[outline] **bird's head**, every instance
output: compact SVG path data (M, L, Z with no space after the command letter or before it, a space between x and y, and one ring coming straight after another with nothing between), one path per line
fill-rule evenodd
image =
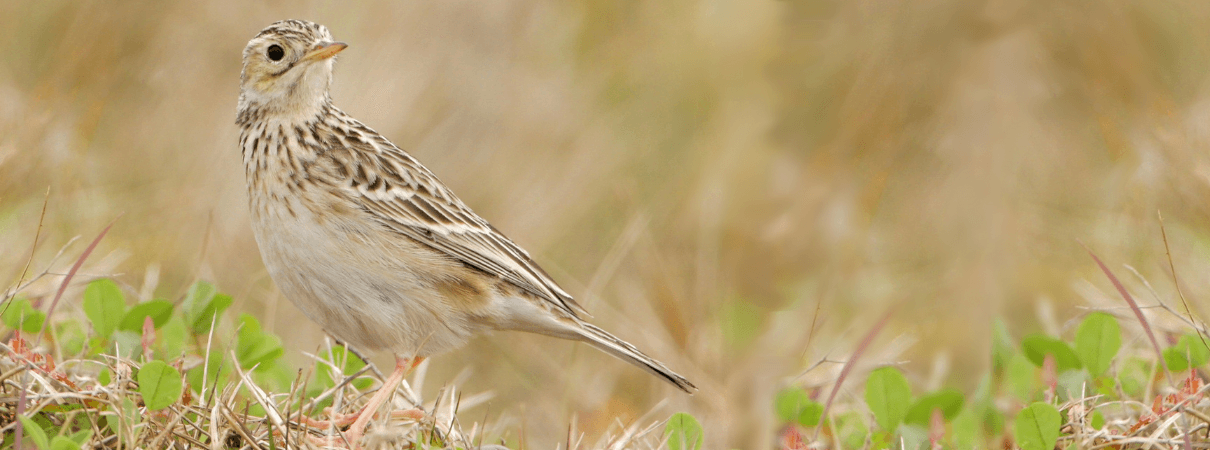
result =
M254 110L270 115L312 117L329 101L328 91L331 80L335 55L346 48L347 44L335 41L325 26L302 20L284 20L272 24L255 36L244 49L239 108L241 113Z

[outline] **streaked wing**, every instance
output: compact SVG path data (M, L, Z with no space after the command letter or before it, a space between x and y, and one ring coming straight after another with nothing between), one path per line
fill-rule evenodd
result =
M476 214L459 199L426 168L409 155L395 147L385 148L377 146L357 152L356 164L360 166L351 170L352 182L349 188L354 197L359 199L363 207L390 228L406 236L430 246L484 272L507 281L526 291L546 300L575 317L584 310L541 269L525 251Z

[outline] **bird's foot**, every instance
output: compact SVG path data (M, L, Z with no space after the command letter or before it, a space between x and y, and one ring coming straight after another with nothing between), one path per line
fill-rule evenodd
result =
M367 424L359 420L350 427L344 434L344 440L351 444L351 448L355 450L360 448L359 442L364 435L365 425ZM414 421L418 421L423 420L426 416L423 410L416 409L393 411L389 414L389 419L402 419Z

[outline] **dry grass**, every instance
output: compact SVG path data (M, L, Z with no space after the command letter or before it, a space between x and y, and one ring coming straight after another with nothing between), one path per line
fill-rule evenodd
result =
M360 4L19 0L0 3L0 272L7 286L25 266L47 188L50 202L34 266L52 269L30 289L50 293L71 263L51 259L73 235L91 236L125 212L81 272L82 279L113 274L132 299L177 298L193 279L212 280L284 338L294 363L322 345L323 335L277 294L258 257L249 227L234 118L240 51L246 40L271 21L293 17L323 22L352 47L341 55L334 90L335 102L414 153L481 214L524 246L608 328L667 363L703 388L702 396L682 396L637 370L580 346L517 334L496 334L433 361L425 399L466 369L464 390L497 392L490 406L537 449L565 445L568 426L597 437L649 413L692 412L709 429L708 448L770 448L778 427L768 400L818 359L850 353L858 336L890 302L903 304L866 359L903 358L924 383L970 387L987 367L988 323L1003 315L1021 331L1047 327L1038 305L1053 305L1052 317L1069 317L1088 291L1071 280L1100 279L1075 240L1097 248L1104 260L1129 263L1150 280L1169 279L1154 212L1163 210L1192 312L1202 318L1210 291L1210 75L1210 6L1197 0L1075 2L928 0L923 2L730 0L614 1L369 1ZM824 364L803 378L834 379L838 364ZM1162 298L1173 298L1172 287L1156 286ZM45 309L50 297L30 296ZM80 298L75 286L63 298Z
M319 428L302 416L316 402L334 397L335 412L347 414L358 410L370 394L350 387L351 381L364 375L383 379L376 369L348 377L314 398L301 398L297 383L289 392L267 392L256 384L247 369L236 367L239 381L230 385L204 388L200 393L189 393L180 401L156 412L146 408L131 373L141 366L139 361L108 356L98 360L67 360L56 363L52 356L31 351L19 336L9 342L15 345L0 345L0 423L0 436L12 436L20 426L15 417L50 417L53 430L63 429L61 436L84 430L91 434L84 447L178 449L207 448L258 449L281 448L349 448L343 434L335 428ZM506 438L516 439L506 422L482 423L467 418L493 396L489 393L466 395L449 386L438 390L434 399L426 402L411 387L423 385L427 367L424 363L414 376L397 390L394 405L398 412L417 407L427 412L422 420L398 413L384 414L372 423L362 449L426 448L503 449ZM618 423L599 438L588 438L573 428L567 430L567 448L602 449L654 449L663 447L662 422L648 417L629 425ZM97 376L104 369L117 376L107 383L99 382ZM249 415L252 404L264 411Z
M305 415L324 399L333 399L334 410L344 414L356 412L385 377L372 365L340 380L319 395L305 396L307 375L301 373L288 390L273 392L258 385L248 368L236 366L233 383L217 386L204 384L163 410L146 409L133 373L148 361L149 349L134 359L105 355L92 359L74 359L64 355L55 338L37 350L19 335L9 335L0 352L0 436L10 435L18 428L16 416L50 418L52 429L64 428L63 435L82 430L90 434L87 447L124 448L201 448L261 449L278 448L347 448L339 430L310 424ZM1080 391L1061 391L1072 386L1059 383L1053 365L1041 369L1045 400L1065 413L1058 448L1166 448L1186 450L1205 447L1210 440L1210 386L1203 382L1205 375L1197 370L1170 374L1155 361L1150 342L1142 336L1155 332L1166 338L1205 329L1177 307L1166 303L1151 289L1152 299L1139 306L1132 298L1128 307L1107 293L1089 291L1087 310L1109 313L1127 328L1128 344L1114 365L1121 371L1127 360L1150 361L1152 368L1141 396L1125 394L1123 381L1116 381L1116 395L1095 395L1092 385L1079 386ZM519 437L515 410L494 415L485 411L495 396L492 392L467 394L457 389L469 376L468 370L447 381L427 401L422 395L431 363L426 360L396 392L392 406L395 412L417 407L426 412L422 418L400 413L385 414L373 421L363 449L428 448L501 449L530 447L523 433ZM577 430L574 416L557 448L614 450L667 448L659 404L649 414L628 423L617 420L596 437ZM861 367L860 379L872 365L861 357L886 320L869 330L835 379L819 378L821 371L807 370L812 376L796 382L822 394L828 388L828 406L837 392L860 390L842 387L850 368ZM781 449L838 448L834 428L821 427L822 436L803 435L796 427L781 429ZM859 395L842 395L828 417L855 412L867 418L872 417ZM1011 415L1025 405L1002 392L995 395L996 408ZM875 361L896 361L893 345L874 348ZM210 367L208 362L186 356L172 364ZM363 377L376 380L375 385L361 391L353 383ZM1053 330L1056 335L1069 335L1073 320ZM1104 425L1094 425L1093 410L1104 415ZM215 341L216 326L205 339L207 348ZM938 438L954 431L942 425L936 431ZM102 370L114 375L110 381L98 381ZM1122 282L1106 269L1115 286ZM312 356L316 361L334 367L332 362ZM826 359L812 365L840 364ZM228 361L239 361L230 348ZM1005 437L1004 448L1017 448ZM62 315L59 320L79 319Z

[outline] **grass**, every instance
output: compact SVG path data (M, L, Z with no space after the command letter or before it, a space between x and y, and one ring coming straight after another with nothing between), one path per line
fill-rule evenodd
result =
M121 290L109 279L99 279L89 282L81 300L84 317L50 317L31 306L21 290L11 291L2 308L7 343L0 346L0 424L0 448L52 449L88 447L136 448L287 448L348 447L337 429L318 428L305 417L323 418L328 409L345 415L357 411L384 378L378 369L344 347L329 347L318 355L312 368L292 374L279 365L283 352L279 337L263 331L257 320L245 314L233 328L225 312L231 300L208 283L196 283L177 305L160 300L128 306ZM506 448L500 444L524 445L524 438L504 422L487 422L476 415L493 396L489 391L466 396L454 383L440 388L427 402L420 395L429 366L424 362L396 393L394 409L423 408L423 416L389 413L373 423L364 448ZM568 444L583 449L659 448L663 443L662 421L649 418L621 425L591 441L573 429L567 429Z
M196 282L176 301L158 300L129 304L121 288L109 278L89 280L72 313L53 314L75 274L108 231L107 227L84 250L63 277L46 312L34 306L21 279L6 294L0 316L7 334L0 359L0 448L55 450L85 447L128 448L349 448L339 428L313 423L333 411L347 415L357 411L384 378L378 369L353 350L330 343L313 357L314 365L292 373L284 363L283 341L246 313L233 321L227 311L233 300L208 282ZM1141 306L1114 273L1090 249L1089 253L1128 306L1091 308L1073 329L1060 335L1032 334L1016 340L998 323L992 348L992 369L972 393L944 387L915 394L909 378L919 378L895 365L869 364L861 360L891 316L890 310L868 331L831 379L818 386L792 383L766 402L779 419L778 448L790 450L813 448L929 449L1002 447L1028 450L1122 448L1200 448L1210 444L1210 387L1205 380L1210 358L1204 326L1165 304ZM464 376L444 384L427 400L420 396L430 367L426 361L396 390L392 410L373 421L364 448L527 449L524 432L513 420L525 412L505 409L493 420L481 412L495 396L490 392L467 394L457 388ZM629 423L620 422L599 436L587 436L570 425L562 449L701 449L709 433L692 414L678 413L661 420L653 412ZM837 396L860 370L865 381L860 398ZM1180 325L1153 327L1153 313L1177 318ZM1123 322L1139 330L1146 339L1123 338ZM49 268L32 277L36 280L50 274ZM1169 343L1161 348L1156 333ZM826 402L817 402L827 386ZM420 407L421 415L403 412Z
M217 448L346 448L338 432L307 426L300 417L314 399L334 399L344 413L354 412L366 397L362 391L345 388L356 379L353 375L312 399L300 400L294 391L266 392L257 385L250 370L236 367L237 381L181 396L180 385L170 404L150 406L156 394L143 387L153 382L141 376L152 364L107 355L99 360L72 359L56 363L46 355L30 352L25 342L16 337L0 347L8 356L0 361L0 382L5 385L0 411L6 425L0 429L5 437L2 448L16 448L14 440L24 434L26 449L93 448L185 448L196 447ZM420 420L389 417L376 421L362 448L507 448L490 442L508 435L499 425L471 421L456 414L459 410L479 407L490 395L464 396L453 387L440 390L437 398L427 403L416 398L407 384L396 394L411 401L397 401L397 408L421 406L432 415ZM619 427L592 444L583 443L585 437L569 430L569 438L576 448L659 448L662 441L658 420ZM423 374L410 379L410 386L424 383ZM98 373L114 374L107 380L98 380ZM58 447L60 439L72 441L67 447ZM180 373L173 370L172 374L179 380Z
M53 313L78 271L113 225L96 235L64 275L45 313L26 298L28 264L0 304L0 314L7 337L0 363L0 448L59 450L86 447L139 448L351 448L338 427L316 423L311 419L358 412L373 390L382 388L383 374L356 351L329 343L311 370L291 376L281 361L284 351L280 337L263 330L257 318L244 314L232 328L226 312L233 300L206 281L195 283L177 303L159 299L129 306L121 288L109 278L90 280L79 303L83 317ZM524 447L523 437L497 423L465 419L459 414L482 406L494 396L489 392L465 395L453 385L442 386L429 402L419 396L428 370L427 361L418 366L413 377L396 389L393 410L374 422L362 448L507 448L508 439ZM687 428L699 442L702 430L692 416L674 414L661 434L662 421L643 420L619 425L587 445L583 434L567 429L567 448L661 448L672 436L682 441ZM31 283L52 273L47 269L33 276ZM228 338L215 336L229 329Z
M1210 442L1210 406L1205 398L1210 389L1204 381L1208 349L1199 339L1185 334L1180 343L1169 347L1164 360L1149 359L1147 346L1121 349L1099 354L1085 347L1079 335L1074 345L1059 339L1038 340L1028 337L1017 347L996 356L1004 361L970 394L947 388L914 396L904 372L893 366L883 366L868 373L864 389L864 403L852 401L833 412L813 400L811 392L799 387L789 387L777 397L776 406L782 422L780 449L824 448L935 448L1009 448L1030 450L1120 448L1202 448ZM1112 331L1106 335L1119 340L1117 321L1111 315L1097 311L1087 316L1080 328L1092 323L1112 323ZM1184 367L1176 372L1166 372L1163 365ZM1094 366L1098 358L1105 358L1102 366ZM1076 359L1056 362L1069 355Z
M790 449L821 448L1018 448L1026 450L1124 448L1202 448L1210 444L1210 386L1206 382L1210 351L1204 323L1199 325L1187 311L1181 313L1162 302L1146 308L1178 320L1181 325L1160 331L1170 344L1161 351L1148 315L1103 261L1089 250L1089 254L1128 305L1126 317L1121 307L1093 308L1079 323L1072 340L1032 333L1017 343L998 322L992 351L993 369L970 396L949 388L914 396L906 376L896 366L882 366L867 373L863 405L854 402L830 415L832 400L885 320L871 329L841 369L824 404L820 405L806 389L794 385L780 392L774 405L783 424L780 447ZM1146 338L1146 344L1132 338L1124 349L1119 320L1133 322Z
M334 102L418 157L484 217L521 245L594 315L594 322L657 357L704 389L694 397L678 395L640 371L579 345L520 333L488 336L431 361L417 394L432 402L447 383L466 393L493 392L490 402L460 413L466 423L492 424L511 447L566 448L570 428L591 446L625 428L655 426L683 410L701 423L707 448L776 448L786 424L773 405L792 386L822 406L864 334L892 304L897 306L838 389L820 439L878 429L863 395L870 371L893 364L917 395L959 391L967 405L998 369L992 356L1002 334L1020 356L1014 368L1041 378L1041 368L1023 355L1022 343L1071 346L1089 307L1112 314L1121 325L1123 346L1110 370L1136 374L1139 359L1158 358L1135 317L1078 241L1094 249L1149 318L1160 353L1177 346L1210 311L1210 150L1207 130L1210 8L1201 0L980 2L941 0L923 2L726 0L511 2L370 0L349 6L318 2L248 5L243 2L0 1L0 40L10 44L0 59L0 279L7 288L21 279L31 309L46 313L76 257L107 224L115 224L65 288L49 322L76 321L91 332L83 301L87 283L106 277L119 286L128 308L164 299L178 315L191 287L203 279L231 298L214 340L238 342L243 313L256 319L263 333L281 338L283 376L255 375L267 393L309 390L328 349L321 332L278 293L260 261L250 228L234 119L240 49L265 24L291 16L322 22L351 47L341 54L333 86ZM1007 420L1038 399L996 392ZM1164 247L1155 211L1163 211L1172 252ZM52 339L44 336L37 348L63 362ZM1175 393L1185 373L1152 383ZM1127 399L1149 405L1160 392L1139 392ZM202 367L209 353L199 353L183 367Z

